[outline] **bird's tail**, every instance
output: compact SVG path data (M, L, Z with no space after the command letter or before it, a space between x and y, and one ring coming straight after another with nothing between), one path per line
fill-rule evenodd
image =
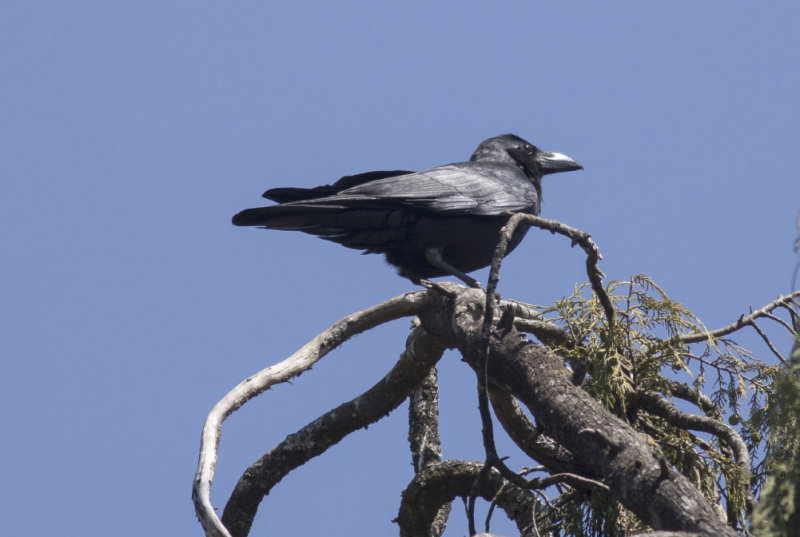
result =
M355 210L342 204L303 203L291 204L292 203L243 210L232 218L233 224L239 226L258 226L271 229L300 231L353 248L375 253L385 252L387 248L406 238L415 216L411 213L405 214L399 211L387 211L382 208L366 208Z
M327 207L311 207L304 205L295 206L291 205L277 205L266 207L252 208L241 211L232 218L232 223L237 226L260 226L272 229L293 230L303 230L318 222Z

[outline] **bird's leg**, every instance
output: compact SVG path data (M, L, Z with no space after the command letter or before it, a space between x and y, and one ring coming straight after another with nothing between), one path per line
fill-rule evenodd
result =
M472 278L465 273L445 261L441 255L441 252L439 248L432 247L425 250L425 254L426 260L434 266L455 276L471 287L475 288L482 289L481 284L476 280Z

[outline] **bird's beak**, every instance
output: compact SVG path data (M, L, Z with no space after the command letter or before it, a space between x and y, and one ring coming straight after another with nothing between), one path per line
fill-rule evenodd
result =
M584 168L578 162L563 154L554 152L540 151L534 158L539 165L543 174L548 174L569 171L579 170Z

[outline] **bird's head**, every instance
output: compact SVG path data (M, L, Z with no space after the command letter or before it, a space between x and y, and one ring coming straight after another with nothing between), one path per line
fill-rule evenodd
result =
M579 163L564 154L540 150L536 146L513 134L507 134L484 140L473 154L470 160L474 161L489 160L516 164L526 171L529 176L539 178L544 175L554 173L584 169Z

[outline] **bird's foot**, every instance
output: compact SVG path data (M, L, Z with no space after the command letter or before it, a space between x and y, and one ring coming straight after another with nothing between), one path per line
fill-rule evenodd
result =
M431 281L431 280L420 278L413 282L416 283L428 289L432 289L432 288L436 287L436 283Z
M415 282L429 290L437 292L449 298L455 297L457 293L452 290L445 285L437 282L433 282L429 280L420 278Z

